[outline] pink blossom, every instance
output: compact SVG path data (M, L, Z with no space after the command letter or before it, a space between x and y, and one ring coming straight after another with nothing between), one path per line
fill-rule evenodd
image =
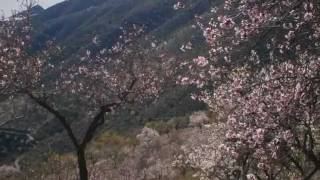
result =
M313 16L313 13L311 12L306 12L304 15L304 19L305 21L309 21L312 20Z
M182 2L178 1L178 2L174 4L173 8L176 10L177 10L185 8L185 6Z
M193 59L193 60L198 66L203 67L207 65L208 65L209 62L208 61L204 56L198 56L197 58Z

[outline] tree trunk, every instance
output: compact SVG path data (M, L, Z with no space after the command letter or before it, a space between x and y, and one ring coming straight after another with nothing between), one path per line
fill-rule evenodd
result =
M85 155L85 150L81 148L80 147L77 151L78 164L79 174L80 180L89 180L87 167Z

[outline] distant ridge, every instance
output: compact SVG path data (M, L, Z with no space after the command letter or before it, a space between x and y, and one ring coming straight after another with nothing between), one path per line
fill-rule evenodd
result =
M38 16L34 19L37 29L36 42L38 47L42 47L42 43L49 39L54 39L66 49L65 57L71 57L78 53L82 49L92 46L92 38L96 35L100 37L101 46L106 47L110 47L115 41L119 34L119 27L126 23L142 24L146 25L148 34L157 38L157 39L169 41L173 38L190 38L189 34L179 33L182 37L175 35L191 25L194 16L209 12L209 0L193 0L193 6L189 9L178 11L174 10L173 6L176 0L69 0L57 4L42 11L39 10ZM177 42L175 46L179 46L179 41L174 41ZM174 47L176 50L180 47Z

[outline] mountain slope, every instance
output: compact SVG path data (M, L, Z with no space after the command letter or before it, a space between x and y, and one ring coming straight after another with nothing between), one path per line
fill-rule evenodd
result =
M109 47L113 44L120 33L119 27L127 23L144 25L147 27L146 32L160 40L170 40L171 35L184 28L191 25L191 22L195 14L201 14L208 11L208 0L193 0L193 6L183 11L174 11L173 6L175 0L90 0L74 0L63 2L47 9L34 18L38 33L36 37L37 45L41 47L42 43L49 39L56 39L58 43L63 45L66 50L66 56L70 57L81 49L90 46L92 38L97 34L100 39L102 47ZM190 37L186 33L185 37Z

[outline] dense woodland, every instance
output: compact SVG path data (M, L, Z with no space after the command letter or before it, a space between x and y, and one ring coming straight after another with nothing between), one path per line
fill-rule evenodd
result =
M0 179L9 180L156 180L314 180L320 179L320 66L320 0L76 0L67 0L45 10L33 0L19 0L22 9L2 17L0 24Z

